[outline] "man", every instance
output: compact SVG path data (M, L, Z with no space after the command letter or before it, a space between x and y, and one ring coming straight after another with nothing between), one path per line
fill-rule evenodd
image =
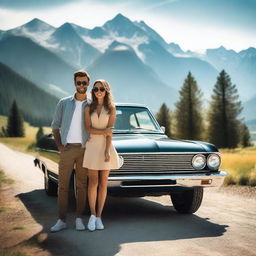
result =
M82 167L85 145L88 135L85 130L85 106L88 102L86 93L89 85L90 78L87 72L83 71L78 71L74 73L74 80L76 91L74 95L62 99L58 102L53 120L51 125L55 142L60 152L59 171L58 200L59 214L59 218L56 224L51 229L52 233L67 228L66 219L68 204L68 198L70 178L75 166L76 187L77 191L76 204L76 220L75 222L76 230L84 230L85 228L82 219L82 213L84 209L86 201L87 181L87 169Z

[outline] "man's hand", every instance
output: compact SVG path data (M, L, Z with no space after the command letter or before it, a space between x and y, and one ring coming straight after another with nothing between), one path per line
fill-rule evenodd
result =
M109 150L105 150L105 162L109 162L110 160L110 155Z
M65 146L61 144L61 145L58 146L58 150L61 152L64 151L65 147Z

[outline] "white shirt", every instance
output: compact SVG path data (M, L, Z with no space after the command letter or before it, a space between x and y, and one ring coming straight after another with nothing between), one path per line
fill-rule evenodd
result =
M82 106L84 101L81 101L75 100L75 108L70 126L67 137L67 143L81 143L83 142L82 137L82 129L84 129L84 125L82 121L83 120L82 115Z

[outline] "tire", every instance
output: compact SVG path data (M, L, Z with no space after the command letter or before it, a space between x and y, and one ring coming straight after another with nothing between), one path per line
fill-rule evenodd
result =
M184 214L191 214L196 212L199 208L201 204L203 197L203 188L199 187L197 188L193 188L189 190L177 193L171 193L171 198L173 205L177 212Z
M44 181L45 191L48 196L57 196L58 186L57 184L50 179L48 178L48 174L46 169L44 177Z

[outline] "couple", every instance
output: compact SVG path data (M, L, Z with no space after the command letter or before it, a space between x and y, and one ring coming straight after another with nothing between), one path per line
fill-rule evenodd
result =
M90 82L90 78L87 72L83 71L78 71L74 73L74 80L76 93L72 96L61 99L57 105L53 121L51 126L53 131L54 139L60 153L59 172L58 196L59 218L57 222L51 229L52 233L67 228L66 220L70 179L73 169L75 169L76 185L76 220L75 222L76 230L86 230L82 218L86 202L87 186L87 176L88 178L88 196L91 214L87 227L91 231L98 229L104 229L101 217L107 194L107 186L109 173L111 169L119 169L121 164L117 153L112 144L112 131L116 116L116 111L109 85L105 80L97 80L94 84L91 93L92 98L88 101L86 92Z

